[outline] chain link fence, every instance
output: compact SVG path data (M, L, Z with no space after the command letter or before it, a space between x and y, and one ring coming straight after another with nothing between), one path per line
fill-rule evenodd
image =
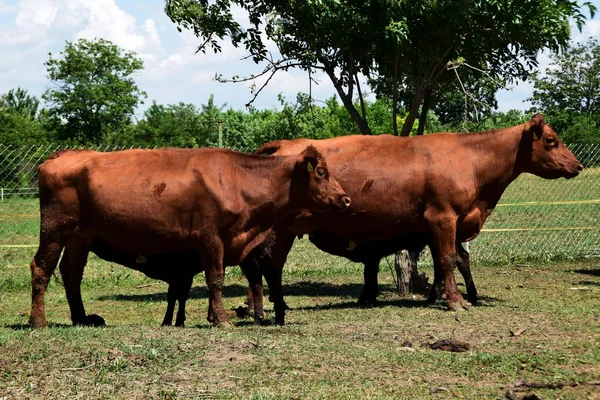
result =
M470 245L473 263L494 263L561 260L588 257L600 257L600 145L571 145L571 149L587 169L578 177L570 180L561 179L549 181L525 173L509 186L498 205L486 223L482 232ZM0 147L0 249L16 247L37 247L39 228L39 210L36 168L53 152L63 147L54 146L34 146L26 148ZM118 148L99 147L95 150L107 151L122 150Z

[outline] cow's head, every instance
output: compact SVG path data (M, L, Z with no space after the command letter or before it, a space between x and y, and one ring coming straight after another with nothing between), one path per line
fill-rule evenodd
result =
M310 145L302 152L298 155L290 189L291 200L301 208L305 208L316 211L334 210L341 211L345 210L349 206L351 202L350 198L341 187L335 178L331 176L326 163L323 157L314 146Z
M562 177L569 178L575 177L583 171L583 167L573 154L558 137L551 127L545 123L543 116L537 113L525 126L523 134L526 136L528 143L531 139L531 155L527 172L531 173L546 179L554 179Z

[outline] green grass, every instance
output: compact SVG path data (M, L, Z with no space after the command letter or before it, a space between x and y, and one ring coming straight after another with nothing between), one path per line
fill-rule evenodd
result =
M363 309L354 305L362 286L361 266L317 251L306 239L295 245L285 271L284 288L290 309L286 326L254 327L250 318L237 318L230 313L236 327L230 330L213 329L206 321L207 293L202 275L197 276L188 307L187 328L159 328L166 305L166 284L148 279L136 272L92 258L87 268L82 291L87 310L107 318L108 328L72 328L63 288L53 280L47 300L48 329L31 330L26 327L30 301L28 264L35 249L0 249L0 398L165 399L246 398L376 399L456 398L479 399L502 399L508 384L520 379L546 383L579 382L581 386L558 390L541 389L533 391L545 399L597 398L598 388L586 384L600 379L600 259L564 263L475 267L473 271L483 304L462 314L447 312L441 303L428 307L420 296L402 300L393 291L391 278L384 261L381 276L383 293L377 306ZM225 308L230 309L242 305L247 287L237 267L228 269L224 294ZM472 349L461 354L432 350L422 345L448 337L468 342ZM273 320L271 303L267 302L267 323ZM412 342L412 351L401 346L404 341ZM430 277L433 271L423 269Z

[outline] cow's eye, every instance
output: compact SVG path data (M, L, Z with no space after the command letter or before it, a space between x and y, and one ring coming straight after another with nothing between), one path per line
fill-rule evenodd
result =
M546 142L548 145L555 146L557 145L557 141L553 138L550 137L546 138Z
M321 168L317 168L317 174L321 177L326 178L326 173L325 169Z

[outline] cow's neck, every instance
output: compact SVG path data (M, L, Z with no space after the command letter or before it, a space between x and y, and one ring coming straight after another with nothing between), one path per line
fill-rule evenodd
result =
M523 171L529 153L530 158L530 143L525 142L524 125L520 126L488 132L467 135L470 146L475 152L474 170L477 187L479 188L479 199L489 204L489 206L494 207L509 184L517 178Z
M236 230L238 235L233 246L241 251L235 256L236 260L229 260L233 264L237 264L246 257L249 252L264 240L277 220L296 209L297 205L296 199L291 198L291 190L292 178L296 164L297 156L290 156L265 159L261 166L261 181L242 194L248 209L247 219L240 221L241 225ZM257 168L253 164L252 169Z

